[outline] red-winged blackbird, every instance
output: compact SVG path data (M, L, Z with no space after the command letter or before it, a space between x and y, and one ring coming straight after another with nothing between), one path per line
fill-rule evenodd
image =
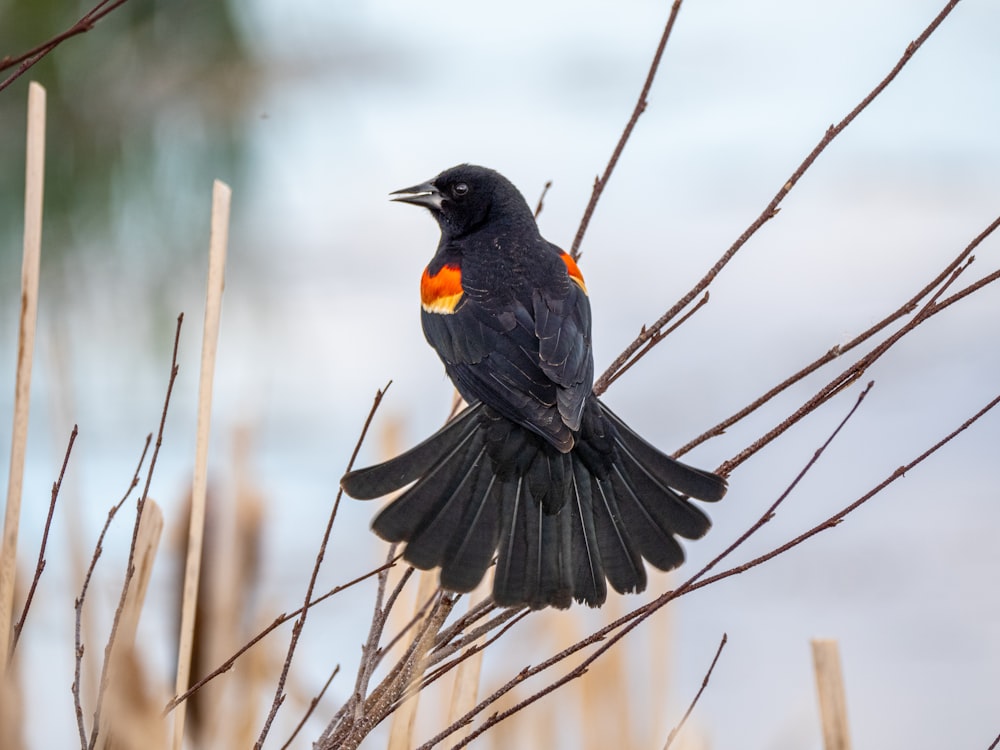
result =
M643 559L665 571L681 565L685 555L675 536L698 539L709 530L710 520L684 496L717 502L727 490L723 478L670 459L639 437L592 393L591 311L584 280L572 257L541 237L529 206L515 187L497 172L464 164L445 171L429 182L392 193L397 200L428 208L441 228L441 243L421 279L422 321L425 337L443 360L447 374L470 406L424 442L388 462L347 473L340 484L353 498L373 499L415 483L377 515L371 527L384 540L407 543L403 558L419 569L441 568L441 586L460 593L474 589L496 557L493 597L497 605L567 608L573 599L597 607L605 601L608 581L618 593L643 591L647 582Z

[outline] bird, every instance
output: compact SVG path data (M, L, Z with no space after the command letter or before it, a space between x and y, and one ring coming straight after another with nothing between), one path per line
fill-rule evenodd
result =
M725 478L667 457L633 431L593 393L592 317L586 283L573 257L541 236L533 212L518 189L496 170L462 163L423 183L390 193L391 199L427 209L440 227L440 242L420 281L422 331L442 361L447 375L468 406L422 443L386 462L345 473L340 487L355 499L377 499L407 487L375 515L371 529L385 541L405 544L403 559L422 571L438 568L441 588L459 593L472 591L495 563L491 597L499 607L569 608L573 601L599 608L606 600L609 586L620 594L642 592L648 583L644 561L663 571L681 565L685 552L676 538L699 539L707 532L712 522L692 500L718 502L728 489Z

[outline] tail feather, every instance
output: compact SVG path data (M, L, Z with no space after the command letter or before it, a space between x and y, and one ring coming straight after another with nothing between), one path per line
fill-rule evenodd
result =
M572 557L572 533L570 517L566 514L551 514L546 512L542 504L532 502L530 512L533 517L532 530L537 529L537 568L533 577L537 582L529 594L528 601L529 606L536 609L551 606L562 609L569 607L575 594L573 586Z
M500 543L494 580L493 595L494 601L500 606L516 606L528 602L528 584L529 572L537 563L533 563L531 559L532 552L537 552L537 546L529 545L528 508L530 498L526 496L526 485L522 479L504 483L502 495L502 519Z
M573 459L570 454L534 448L534 456L527 473L529 488L534 499L541 504L546 513L555 514L565 505L571 495L572 469Z
M478 463L484 459L485 447L480 447L478 451L466 454L461 462L456 458L449 464L445 462L440 472L443 476L440 482L420 482L387 508L373 521L373 527L381 536L383 530L382 515L391 514L391 520L395 521L403 516L415 516L413 509L423 503L431 508L424 512L420 524L412 531L403 558L419 569L429 569L442 564L449 545L464 525L467 508L474 503L480 473ZM453 465L457 470L449 471Z
M391 461L346 475L341 484L349 494L369 499L414 483L375 517L372 528L386 540L408 542L403 557L418 568L441 567L441 586L461 593L475 588L496 556L493 597L499 606L567 607L575 600L597 607L606 600L608 584L620 593L644 591L648 581L643 561L666 571L683 563L684 552L676 537L698 538L706 533L711 522L685 495L714 502L727 490L722 478L675 461L641 439L596 398L586 404L573 450L564 453L537 434L510 421L482 404L474 405L426 441Z
M392 542L409 541L418 535L438 517L461 484L468 480L476 457L483 452L484 438L480 432L472 432L467 438L432 466L418 482L382 510L372 522L372 528L382 538Z
M477 487L463 517L450 542L441 567L441 585L448 589L460 592L470 591L478 585L492 561L499 541L503 485L493 474L487 477L484 471L477 476L478 484L485 484L485 487Z
M661 524L658 517L650 513L648 508L639 498L619 468L615 467L612 471L611 481L616 495L620 500L619 507L630 537L634 539L642 556L653 565L662 570L670 570L679 566L684 561L684 552L672 534L672 529Z
M600 480L595 478L592 482L594 518L598 545L608 582L619 593L641 592L646 588L647 578L641 555L627 530L611 480Z
M340 485L348 495L356 499L372 499L384 496L409 484L424 475L428 469L444 460L449 453L479 429L479 417L483 409L480 404L465 410L434 434L410 450L386 462L349 472L341 479Z
M689 539L699 539L710 529L711 523L707 516L685 498L677 494L674 490L658 481L650 470L648 464L639 463L629 454L622 454L616 466L620 467L634 495L652 517L657 518L657 524L673 533Z
M727 490L727 482L717 475L688 465L670 458L648 443L633 431L616 415L602 403L598 402L605 417L609 419L616 429L616 442L619 448L632 456L636 462L643 466L662 484L670 487L679 492L704 501L713 502L720 500Z
M573 506L565 510L571 511L572 553L575 557L573 568L573 593L575 598L592 606L597 606L605 601L607 593L606 581L593 513L593 497L591 475L584 465L578 461L573 461Z

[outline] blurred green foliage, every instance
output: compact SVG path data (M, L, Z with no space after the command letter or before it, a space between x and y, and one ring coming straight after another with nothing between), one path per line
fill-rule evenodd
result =
M247 41L241 35L234 3L198 0L130 0L99 22L87 33L68 39L0 95L0 279L19 272L22 233L26 89L31 79L46 86L48 106L43 259L45 270L67 288L80 282L81 273L111 265L132 267L152 296L184 259L203 256L211 179L237 180L245 161L244 114L253 98L257 81ZM20 54L71 27L97 0L72 4L63 0L0 0L0 57Z

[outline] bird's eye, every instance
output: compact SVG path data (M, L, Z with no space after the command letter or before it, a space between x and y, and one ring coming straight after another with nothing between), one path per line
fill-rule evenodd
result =
M465 182L455 184L452 189L452 193L457 197L461 197L466 195L469 191L469 187Z

